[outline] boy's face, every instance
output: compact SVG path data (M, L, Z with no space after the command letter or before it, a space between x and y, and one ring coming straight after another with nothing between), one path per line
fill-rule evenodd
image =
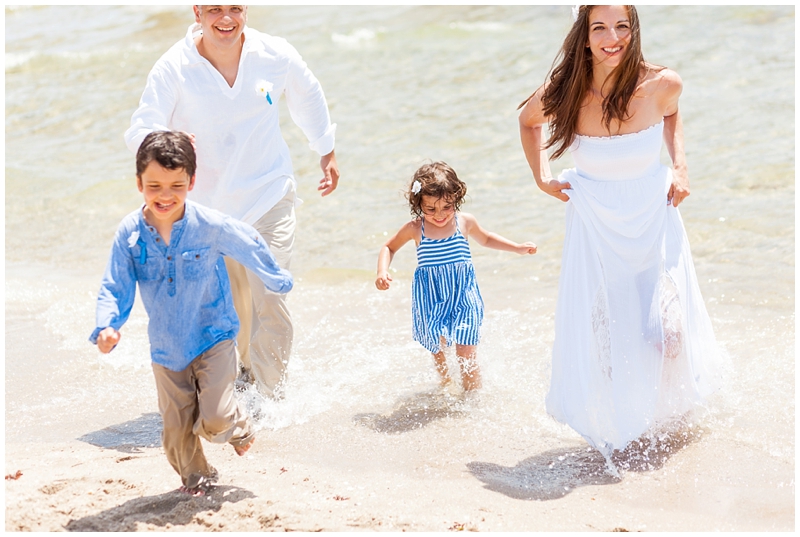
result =
M137 186L144 195L145 206L144 213L147 220L152 223L171 224L183 217L186 197L194 185L194 177L190 178L184 169L171 170L164 168L155 161L151 161L147 166L141 176L137 178Z

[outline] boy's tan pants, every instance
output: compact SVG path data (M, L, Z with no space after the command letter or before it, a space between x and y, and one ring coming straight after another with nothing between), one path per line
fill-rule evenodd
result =
M269 291L260 279L236 261L225 256L225 261L230 280L233 302L240 321L240 329L237 339L239 356L245 369L252 372L258 390L268 396L275 396L276 388L285 378L285 372L291 352L293 333L292 321L286 302L286 295ZM295 209L295 190L293 186L288 193L252 226L263 236L280 268L289 269L294 241L296 224Z
M180 475L185 486L191 474L198 473L204 476L215 478L218 472L207 462L203 452L200 437L214 443L230 443L235 446L246 445L254 435L248 415L240 407L234 396L234 382L237 370L234 340L224 340L195 358L183 371L176 372L152 363L157 388L159 408L163 422L162 442L168 461Z

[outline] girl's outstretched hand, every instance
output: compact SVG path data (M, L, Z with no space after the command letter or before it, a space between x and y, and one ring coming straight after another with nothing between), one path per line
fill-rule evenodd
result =
M527 255L525 254L531 255L537 253L537 245L532 242L526 242L519 245L516 250L520 255Z
M97 342L97 346L100 351L105 354L110 352L118 343L121 337L120 333L112 327L107 327L98 334Z
M381 290L385 290L389 289L392 279L389 273L385 271L385 273L379 275L375 282L377 289Z

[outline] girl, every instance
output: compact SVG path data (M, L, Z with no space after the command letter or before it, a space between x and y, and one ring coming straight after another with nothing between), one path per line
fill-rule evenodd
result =
M471 236L482 246L525 254L536 254L537 248L533 242L518 244L482 228L471 214L458 212L468 189L451 167L441 161L423 166L417 170L406 194L414 219L407 223L383 245L379 253L376 286L380 291L388 289L392 280L388 270L394 255L403 245L412 240L416 243L418 264L412 286L413 338L431 352L443 385L450 381L443 348L455 342L463 390L470 391L481 387L481 379L476 360L476 352L483 315L483 302L476 282L467 239Z
M678 102L683 83L675 71L647 63L642 56L639 20L634 6L578 6L574 10L575 20L547 82L524 103L519 117L522 145L538 187L546 193L567 203L564 249L556 311L551 383L546 402L548 414L572 427L610 460L611 455L652 429L679 417L699 404L717 387L718 350L700 291L678 205L690 194ZM570 150L576 167L563 172L557 181L551 177L546 149L553 147L553 159ZM665 143L673 164L672 170L660 163L661 143ZM549 124L550 138L545 144L542 133L545 124Z

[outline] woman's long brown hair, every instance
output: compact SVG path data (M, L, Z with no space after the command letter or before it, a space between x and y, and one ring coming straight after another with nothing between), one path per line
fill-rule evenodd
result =
M550 159L557 159L571 146L576 134L579 113L592 82L592 52L587 46L589 31L589 16L594 6L580 5L578 16L564 42L549 75L550 83L546 88L542 97L543 114L549 118L550 137L544 148L556 147ZM628 106L638 85L642 71L649 68L642 56L639 21L635 6L625 6L629 15L631 38L625 56L610 78L613 85L603 103L603 122L609 133L612 120L622 122L629 119ZM526 103L530 97L519 106Z

